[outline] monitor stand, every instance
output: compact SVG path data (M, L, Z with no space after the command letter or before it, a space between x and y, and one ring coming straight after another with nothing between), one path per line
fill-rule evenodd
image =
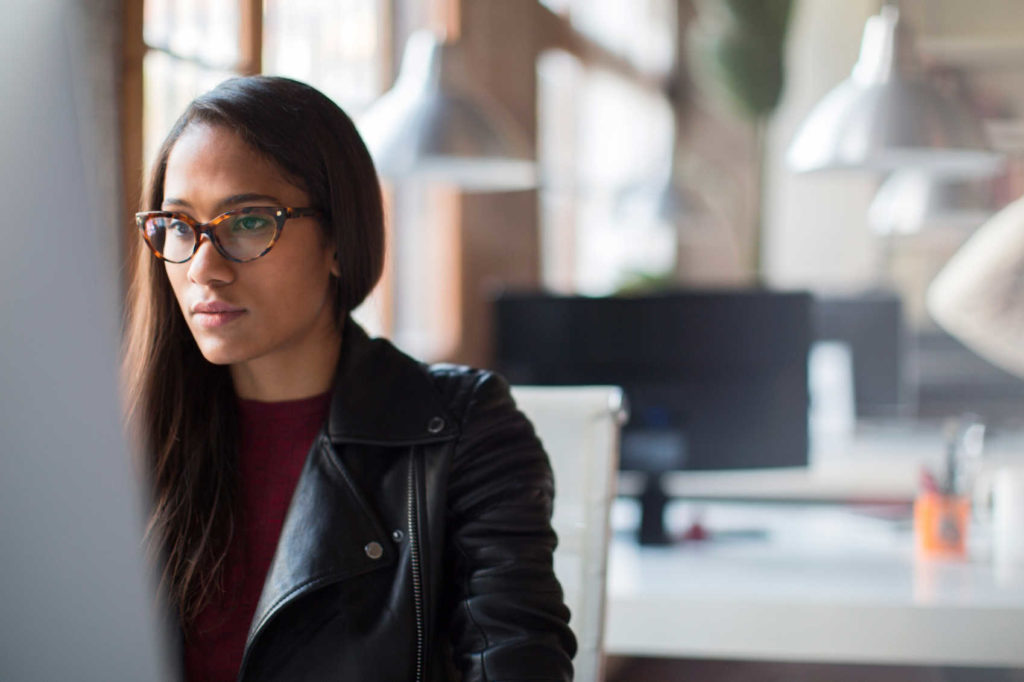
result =
M641 511L640 525L638 531L638 542L642 545L669 545L672 541L665 528L665 511L668 499L663 490L661 479L661 474L649 473L645 478L643 490L640 497Z
M640 499L641 516L637 534L638 544L645 546L665 546L679 543L702 542L721 540L764 540L768 535L767 530L759 527L738 529L717 530L712 526L705 525L703 510L700 504L691 510L689 525L683 533L674 536L668 532L665 523L665 513L670 497L665 494L661 479L664 474L648 473L645 477Z

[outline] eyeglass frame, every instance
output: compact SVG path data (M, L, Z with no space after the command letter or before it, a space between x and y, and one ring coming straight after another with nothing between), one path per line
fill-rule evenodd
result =
M145 242L154 256L162 261L174 264L181 264L189 262L199 250L202 236L205 235L220 255L231 262L240 263L252 262L266 255L279 240L287 220L294 218L311 217L320 217L324 214L320 209L309 207L299 207L251 206L227 211L204 223L198 221L185 213L173 211L152 211L135 213L136 224ZM230 217L268 211L274 216L276 224L274 235L266 247L256 256L246 259L239 259L228 254L213 232L214 228ZM167 259L150 240L145 228L146 222L151 219L160 217L177 219L190 226L196 236L191 255L179 261Z

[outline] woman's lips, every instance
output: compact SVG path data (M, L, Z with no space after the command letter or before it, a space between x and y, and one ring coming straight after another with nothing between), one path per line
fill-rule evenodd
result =
M214 328L228 324L245 313L245 309L220 301L205 301L194 304L191 309L194 321L198 326L206 328Z
M198 326L205 328L216 328L228 324L241 316L246 312L243 310L234 310L225 312L197 312L193 313L193 319Z

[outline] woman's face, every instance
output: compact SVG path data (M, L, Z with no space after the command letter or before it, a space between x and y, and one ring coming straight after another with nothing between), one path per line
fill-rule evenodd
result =
M279 239L270 252L255 261L236 263L224 259L205 236L192 259L182 264L165 263L166 272L185 319L204 357L210 362L255 372L264 367L276 373L323 353L338 337L332 309L330 274L337 274L337 264L315 218L295 218L288 220ZM309 207L310 196L287 180L277 167L226 127L192 123L174 145L167 160L162 209L183 212L204 223L228 210L250 206Z

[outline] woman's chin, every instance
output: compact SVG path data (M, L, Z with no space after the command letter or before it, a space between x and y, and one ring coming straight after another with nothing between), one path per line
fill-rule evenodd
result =
M236 348L228 348L221 344L206 344L200 343L199 346L201 353L206 360L212 364L217 365L231 365L248 360L248 355Z

